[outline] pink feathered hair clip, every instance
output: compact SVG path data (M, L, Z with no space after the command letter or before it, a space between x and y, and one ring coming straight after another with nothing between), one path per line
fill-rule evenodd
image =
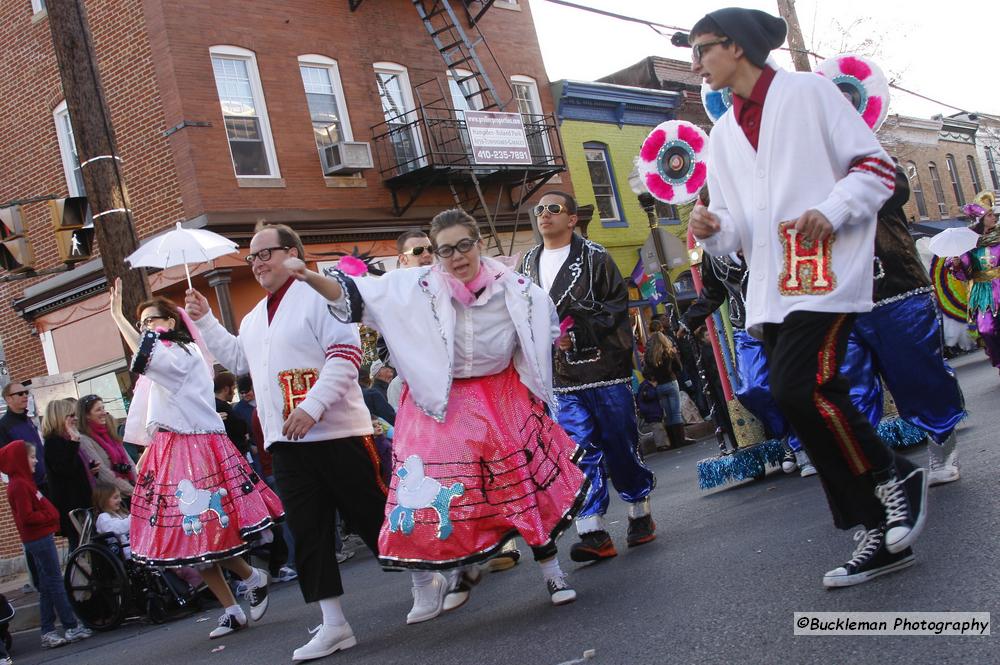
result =
M984 216L987 212L987 210L978 204L974 203L964 204L962 208L963 213L977 220Z
M354 277L365 275L368 271L368 266L363 260L351 255L345 255L338 261L336 269L349 276Z

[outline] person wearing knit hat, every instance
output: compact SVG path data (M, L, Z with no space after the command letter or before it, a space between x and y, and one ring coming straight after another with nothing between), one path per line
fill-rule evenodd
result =
M754 10L727 8L707 14L691 31L692 69L714 90L731 87L734 106L713 127L708 150L710 206L696 204L688 222L691 232L709 254L719 257L742 249L749 271L745 322L748 333L763 341L768 360L772 395L803 444L822 481L836 527L844 530L863 525L850 560L822 576L825 588L851 586L912 565L914 558L911 547L926 523L927 471L889 449L850 399L850 385L843 373L847 342L857 316L872 309L874 246L877 213L895 190L895 167L866 123L831 80L811 73L777 71L765 62L768 52L781 45L786 31L782 20Z

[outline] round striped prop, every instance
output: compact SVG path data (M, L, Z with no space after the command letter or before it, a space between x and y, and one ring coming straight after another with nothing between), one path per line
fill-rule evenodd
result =
M946 259L934 255L931 260L930 274L937 301L943 314L957 321L963 322L967 321L968 301L968 292L965 284L953 276L945 267Z
M877 131L888 115L889 97L889 83L881 68L871 60L863 56L855 54L843 54L823 60L817 68L817 73L829 79L836 85L873 131Z
M676 205L693 201L706 180L707 168L705 158L707 151L708 135L697 126L687 121L672 120L660 124L648 135L642 145L637 163L637 168L649 192L660 201Z

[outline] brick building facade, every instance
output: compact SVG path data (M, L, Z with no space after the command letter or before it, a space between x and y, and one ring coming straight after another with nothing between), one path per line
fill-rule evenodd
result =
M545 186L572 190L553 116L553 106L529 7L525 0L484 3L478 0L306 0L290 3L166 0L86 0L86 8L138 236L147 239L183 220L186 226L208 228L239 241L243 255L257 221L286 222L302 233L310 259L326 261L323 252L361 250L376 256L395 257L394 239L404 229L426 226L434 214L459 202L502 238L505 252L531 242L528 206ZM11 129L0 136L0 208L17 201L41 271L59 264L46 201L37 198L82 194L71 122L66 112L46 13L42 0L0 0L0 112ZM0 336L11 376L18 380L62 373L82 392L98 392L118 416L123 415L122 388L128 381L121 341L107 311L106 287L99 262L95 259L55 276L0 282L4 307L0 313ZM490 108L487 78L502 109L523 114L532 160L528 166L475 168L482 195L476 196L462 110ZM193 268L195 284L218 307L219 295L229 295L236 323L262 295L247 266L236 256ZM338 159L353 147L340 141L367 142L375 163L338 172L326 147L337 143ZM183 297L183 269L169 269L150 276L154 291L180 301ZM451 50L446 38L464 33L465 41ZM481 35L475 58L462 58Z
M903 166L910 181L911 196L905 207L907 216L912 222L949 220L962 217L961 206L971 201L976 193L990 187L984 183L977 152L978 123L966 120L938 117L927 119L890 115L878 132L878 137L889 154Z

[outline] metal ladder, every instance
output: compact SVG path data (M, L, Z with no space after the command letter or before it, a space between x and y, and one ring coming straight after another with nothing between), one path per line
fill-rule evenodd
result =
M503 110L510 100L502 101L492 81L486 72L476 48L483 47L496 63L496 60L474 22L473 28L479 37L471 41L448 0L411 0L437 49L441 53L446 65L470 107L483 110ZM467 70L470 74L459 74L460 69ZM470 82L476 82L475 86L465 85ZM485 8L476 18L485 13Z

